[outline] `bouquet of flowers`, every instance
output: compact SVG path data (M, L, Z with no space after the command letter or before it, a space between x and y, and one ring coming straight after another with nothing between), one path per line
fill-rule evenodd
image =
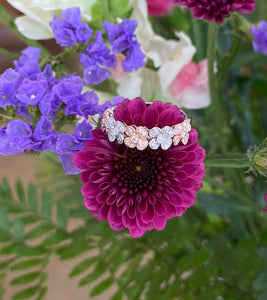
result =
M13 59L13 66L4 70L0 77L0 155L38 154L38 182L25 187L19 180L13 189L5 178L0 186L0 300L9 294L12 299L52 299L47 282L49 261L55 256L62 260L76 259L69 272L69 277L78 277L78 285L87 287L90 299L97 296L107 299L218 299L266 299L267 259L267 193L266 183L267 171L267 92L266 88L267 42L267 7L263 0L158 0L101 0L73 1L7 0L9 4L23 14L14 19L5 5L0 4L0 21L15 35L25 43L25 48L19 56L0 47L0 54ZM71 230L69 225L73 219L78 219L81 225ZM49 39L53 46L48 47L42 42Z

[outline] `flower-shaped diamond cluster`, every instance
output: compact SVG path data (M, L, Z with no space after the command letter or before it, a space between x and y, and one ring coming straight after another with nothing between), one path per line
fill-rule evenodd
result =
M148 140L147 139L148 135L148 131L145 127L139 126L140 127L131 126L127 126L125 130L125 132L127 136L124 141L124 144L130 148L135 148L135 147L139 150L143 150L147 148L148 144Z

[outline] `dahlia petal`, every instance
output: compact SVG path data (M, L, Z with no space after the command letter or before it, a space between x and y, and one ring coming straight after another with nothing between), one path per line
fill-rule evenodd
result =
M98 193L96 197L96 202L100 204L106 203L107 197L108 197L108 193L107 191L103 191L103 192Z
M167 126L171 126L181 122L184 121L185 116L181 114L179 110L177 111L171 108L170 108L163 111L159 114L159 126L162 127Z
M161 216L165 214L166 213L166 209L164 205L159 201L157 201L155 205L155 210L157 214L157 215Z
M136 226L136 220L134 219L129 218L127 214L126 213L122 215L122 221L123 225L129 229L130 230L131 228L135 228Z
M111 206L116 202L117 198L117 194L111 194L109 193L108 197L106 199L106 204L110 205Z
M91 211L98 211L100 206L98 203L96 203L94 199L89 198L85 198L84 200L84 204L87 209Z
M141 215L142 220L144 223L148 223L152 221L154 217L154 210L153 206L148 204L148 205L147 209L145 213Z
M147 208L148 204L147 206L147 201L145 200L141 201L143 202L138 203L138 211L142 214L146 212Z
M104 204L100 207L99 212L98 220L100 221L104 221L103 220L107 219L109 211L110 206L109 206L105 204Z
M147 231L145 230L149 230L153 229L153 224L152 222L148 223L145 223L143 222L140 214L137 214L136 218L136 222L139 229L143 230Z
M88 154L89 154L88 150L82 150L80 151L75 153L73 156L72 160L76 167L77 167L82 170L88 169L87 168L88 158Z
M90 182L86 182L88 183L85 183L85 186L84 184L81 190L83 196L86 197L90 197L92 194L93 196L95 191L92 188L92 184Z
M138 228L130 228L129 231L132 237L137 238L141 237L145 232L145 230L142 230Z
M160 231L158 230L163 230L165 228L167 220L166 216L162 215L164 216L161 216L157 215L153 220L154 225L156 229L156 230Z
M94 171L96 172L92 172L89 177L89 181L95 183L99 183L104 181L104 179L99 173L98 175L98 171Z
M88 181L90 173L90 171L85 171L79 174L79 178L82 182L86 183Z
M154 106L153 103L145 110L143 117L143 125L150 129L154 127L156 123L157 124L158 124L159 114L157 109L155 105Z
M137 206L133 205L129 207L128 206L127 213L127 214L130 219L134 219L136 216L136 207Z
M116 207L114 206L110 206L110 208L108 214L108 218L107 216L110 225L113 226L115 226L116 223L116 227L120 225L122 225L121 215L120 217L117 213Z
M134 101L131 101L128 106L128 108L129 112L132 117L132 124L134 124L137 126L141 126L142 124L142 117L146 108L146 105L143 99L139 98L135 98Z

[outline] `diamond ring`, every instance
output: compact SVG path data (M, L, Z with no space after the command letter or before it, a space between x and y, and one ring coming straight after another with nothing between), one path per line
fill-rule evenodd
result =
M170 148L172 144L175 146L179 144L180 142L186 145L188 141L191 128L190 124L191 120L184 111L180 111L185 115L185 119L183 122L176 124L172 126L166 126L162 128L156 127L149 129L145 126L127 125L120 121L116 121L114 117L113 110L109 108L110 109L105 110L101 123L103 131L107 133L108 138L110 142L116 141L120 144L124 144L130 148L136 148L139 150L143 150L148 147L154 150L156 150L161 147L161 149L166 150ZM151 103L147 103L148 105Z

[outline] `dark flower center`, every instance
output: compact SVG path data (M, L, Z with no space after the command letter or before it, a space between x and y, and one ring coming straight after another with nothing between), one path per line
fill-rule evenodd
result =
M118 186L125 190L127 192L131 194L135 193L135 194L147 189L150 190L157 188L162 184L161 178L166 174L163 171L163 165L165 166L167 164L163 162L164 158L161 151L155 151L148 149L141 151L131 150L127 149L117 160L114 166L115 171L114 173L115 181L118 182Z

